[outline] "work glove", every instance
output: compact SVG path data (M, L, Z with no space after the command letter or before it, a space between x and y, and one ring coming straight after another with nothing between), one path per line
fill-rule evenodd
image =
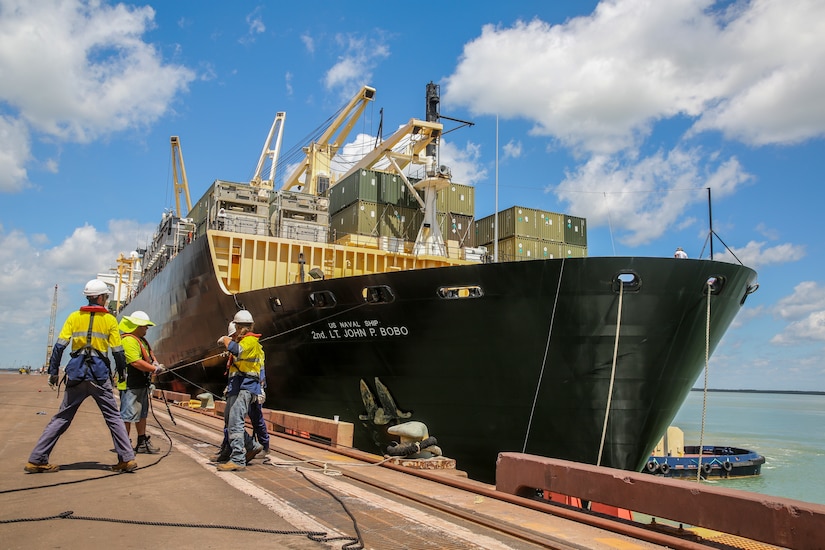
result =
M152 373L155 375L159 375L167 371L165 365L161 364L155 364L155 371Z
M266 397L265 392L262 388L261 391L260 395L257 395L257 402L260 404L264 404Z
M57 374L53 374L49 376L49 385L54 386L58 385L58 376Z
M220 345L225 346L224 340L226 337L227 336L222 336L218 338L217 343Z

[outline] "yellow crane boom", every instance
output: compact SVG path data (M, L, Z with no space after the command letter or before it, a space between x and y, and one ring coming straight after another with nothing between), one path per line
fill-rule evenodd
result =
M374 99L375 89L364 85L359 92L355 95L317 141L309 144L304 150L306 154L305 160L299 165L285 181L281 189L288 190L298 186L303 186L303 192L315 195L320 191L318 183L319 178L326 178L331 182L331 162L346 138L370 101Z
M46 370L48 367L52 351L53 345L57 306L58 286L55 283L51 312L48 336L47 341L46 356L44 366Z

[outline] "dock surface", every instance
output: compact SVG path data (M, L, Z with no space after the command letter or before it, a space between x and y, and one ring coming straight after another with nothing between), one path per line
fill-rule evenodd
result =
M308 444L287 436L272 435L270 452L265 458L257 457L242 472L218 472L210 461L222 438L223 419L153 400L148 432L161 453L136 455L139 467L134 473L113 474L107 467L117 462L110 434L92 398L86 401L52 453L50 463L61 465L59 473L27 474L22 471L32 447L61 402L57 393L48 386L46 375L0 375L0 429L4 435L0 449L0 521L3 525L0 547L11 549L50 548L73 549L100 547L131 548L165 547L188 548L269 547L295 549L346 548L397 549L530 549L534 548L636 550L665 547L483 495L496 487L465 480L465 486L478 486L478 491L468 490L383 466L377 455L372 462L341 454L328 447Z

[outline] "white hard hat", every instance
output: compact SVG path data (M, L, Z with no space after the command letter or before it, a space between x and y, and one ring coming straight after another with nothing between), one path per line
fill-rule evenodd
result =
M94 297L99 296L105 294L110 294L110 290L108 286L102 281L98 279L93 279L88 282L85 286L84 291L84 295L88 297Z
M236 332L237 331L235 322L234 321L229 323L228 328L227 336L232 337Z
M233 319L234 323L245 324L249 324L253 323L253 318L250 312L246 310L239 310L235 315Z
M127 317L134 325L139 326L156 326L149 318L148 314L142 311L136 311Z

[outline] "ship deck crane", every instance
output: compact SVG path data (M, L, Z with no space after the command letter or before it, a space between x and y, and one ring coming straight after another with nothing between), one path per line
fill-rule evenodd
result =
M52 304L51 309L50 321L47 342L45 363L44 364L44 372L48 370L49 363L52 352L54 336L55 326L57 307L58 285L55 284Z
M327 186L333 183L332 179L331 164L339 149L370 101L374 99L376 89L364 85L360 90L341 111L336 118L319 138L303 149L306 154L305 159L284 182L282 189L289 190L298 186L303 186L303 192L315 195L321 194L325 191Z
M255 174L250 182L251 186L263 189L273 190L277 162L279 158L286 112L277 112L264 146L256 168ZM268 178L262 179L263 172L268 158L270 168ZM273 139L276 141L273 147Z
M180 202L180 196L181 192L185 192L185 196L187 209L187 213L191 211L192 207L189 191L188 183L179 137L177 136L171 136L170 140L171 144L173 177L174 179L174 189L176 205L176 213L178 218L182 217Z

